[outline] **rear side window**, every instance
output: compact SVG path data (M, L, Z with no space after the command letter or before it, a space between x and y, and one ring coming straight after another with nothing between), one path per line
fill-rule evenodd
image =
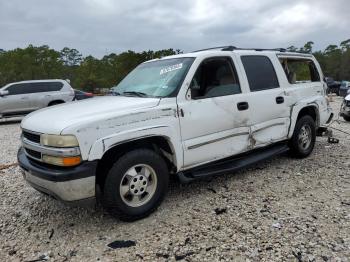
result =
M40 82L36 83L32 83L31 86L31 93L48 92L58 91L62 89L63 85L63 83L59 82Z
M265 56L242 56L241 58L248 80L249 85L252 92L257 91L278 88L279 86L278 80L273 66L269 58Z
M318 82L320 81L320 77L317 69L314 63L311 59L306 59L284 58L280 58L280 61L283 68L285 72L287 78L290 84L295 84L313 82Z

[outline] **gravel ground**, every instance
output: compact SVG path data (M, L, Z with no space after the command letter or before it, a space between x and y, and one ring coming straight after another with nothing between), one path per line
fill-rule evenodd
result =
M86 209L66 206L59 202L41 194L25 184L18 167L14 166L0 170L0 255L3 261L131 261L172 261L176 260L201 261L350 261L350 149L349 136L336 131L334 135L340 139L340 144L328 144L326 138L318 138L314 152L309 158L301 160L291 159L286 155L280 156L255 166L230 175L218 177L209 181L197 181L187 185L182 185L175 181L171 185L168 196L159 209L148 218L132 223L126 223L115 220L101 210ZM0 165L15 163L20 131L18 122L0 122ZM342 121L331 126L350 132L350 124ZM130 247L118 247L114 249L106 246L115 241L128 241L120 243ZM339 108L341 99L337 98L332 104L336 112Z

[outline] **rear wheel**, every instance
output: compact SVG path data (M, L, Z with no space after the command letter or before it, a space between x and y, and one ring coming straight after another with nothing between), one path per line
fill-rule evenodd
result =
M147 149L138 149L127 153L118 159L109 171L106 178L104 186L103 199L102 201L104 206L113 216L125 221L133 221L147 216L155 210L159 206L167 191L169 180L169 175L167 166L163 158L154 151Z
M304 158L308 156L312 153L315 144L316 138L316 127L314 119L311 116L307 115L302 117L297 121L292 138L289 142L289 145L291 150L291 154L295 157L300 158Z

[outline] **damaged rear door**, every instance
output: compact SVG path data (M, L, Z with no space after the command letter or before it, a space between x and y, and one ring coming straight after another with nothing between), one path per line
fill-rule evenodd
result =
M276 57L264 55L242 55L241 58L242 65L246 78L244 84L248 85L250 92L249 96L247 98L251 112L248 123L251 129L250 140L251 143L250 148L262 147L281 140L285 140L288 135L288 131L290 123L290 110L284 90L281 86L275 70L274 63L279 63Z

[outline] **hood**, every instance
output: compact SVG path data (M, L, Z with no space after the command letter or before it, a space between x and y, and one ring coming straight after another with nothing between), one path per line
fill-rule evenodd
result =
M21 128L41 133L56 134L60 134L62 130L74 124L96 121L106 118L113 117L120 115L124 115L138 110L158 106L160 99L158 98L145 98L118 96L108 96L104 97L101 97L63 104L45 108L32 113L27 116L22 120Z
M350 101L350 94L346 96L345 99L345 100Z

